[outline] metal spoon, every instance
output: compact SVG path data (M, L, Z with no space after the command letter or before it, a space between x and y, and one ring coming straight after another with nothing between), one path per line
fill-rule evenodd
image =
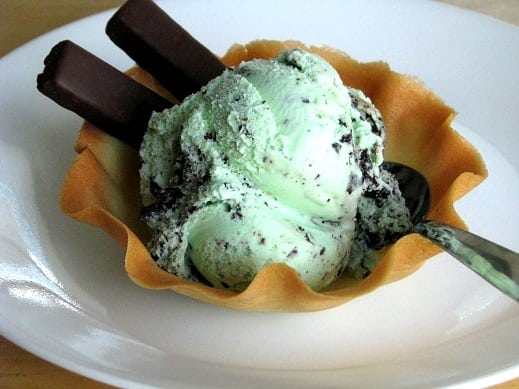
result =
M384 162L384 168L394 174L399 184L402 194L411 213L411 219L414 226L412 230L436 244L497 288L519 302L519 254L474 234L449 225L424 219L430 205L430 189L425 177L415 170L405 165L391 162Z

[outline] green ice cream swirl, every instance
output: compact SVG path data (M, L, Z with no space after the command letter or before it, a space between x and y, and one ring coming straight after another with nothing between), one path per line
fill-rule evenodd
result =
M346 266L354 234L358 200L363 192L377 178L382 158L384 130L352 105L352 97L376 112L369 100L360 91L348 91L333 67L316 55L297 49L282 52L275 60L253 60L226 71L197 93L188 97L182 104L152 116L141 149L141 190L146 209L143 216L154 234L148 248L160 267L184 278L207 282L215 286L239 291L244 289L264 266L276 262L283 262L294 268L311 289L319 290L333 282Z

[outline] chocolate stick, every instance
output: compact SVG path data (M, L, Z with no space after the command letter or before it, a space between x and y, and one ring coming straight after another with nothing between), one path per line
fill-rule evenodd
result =
M171 18L160 8L150 0L129 0L119 9L109 21L106 27L106 32L113 42L126 52L130 57L151 74L179 100L198 90L224 71L225 67L216 56L194 38Z
M44 61L45 67L43 73L37 76L37 89L63 107L76 113L91 123L135 148L139 148L152 111L160 111L172 105L169 101L135 81L126 75L87 51L70 41L62 41L53 47L51 51Z

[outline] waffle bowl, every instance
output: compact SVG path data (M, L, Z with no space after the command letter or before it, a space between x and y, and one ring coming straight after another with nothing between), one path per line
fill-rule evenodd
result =
M78 154L65 179L62 189L60 203L64 213L78 220L101 228L125 248L125 268L130 278L140 286L152 289L168 289L199 300L233 309L249 311L315 311L337 306L386 284L407 277L420 268L426 260L440 252L439 248L416 234L407 235L379 252L380 263L366 279L354 280L344 275L322 292L313 292L289 266L280 263L268 265L259 272L247 289L240 293L219 289L179 278L158 267L144 245L148 237L147 227L139 220L141 205L139 190L139 157L137 151L86 122L81 129L75 149ZM381 112L386 126L387 136L385 159L406 164L420 171L429 181L432 194L431 208L427 218L447 223L462 228L466 227L454 209L453 203L480 183L487 175L485 166L478 152L450 127L456 113L416 79L393 71L384 62L359 63L337 49L325 47L308 47L297 41L272 41L260 40L244 45L233 45L221 60L228 66L235 66L244 60L273 57L283 49L297 47L314 52L327 60L336 68L345 84L362 90L373 102ZM126 72L133 78L167 97L168 93L147 73L137 66Z

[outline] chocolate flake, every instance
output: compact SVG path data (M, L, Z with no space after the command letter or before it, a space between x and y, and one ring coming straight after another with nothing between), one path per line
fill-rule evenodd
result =
M340 141L342 143L351 143L352 139L352 135L353 134L349 133L341 136Z
M298 254L298 251L296 247L294 248L287 254L287 258L289 258L293 257Z

